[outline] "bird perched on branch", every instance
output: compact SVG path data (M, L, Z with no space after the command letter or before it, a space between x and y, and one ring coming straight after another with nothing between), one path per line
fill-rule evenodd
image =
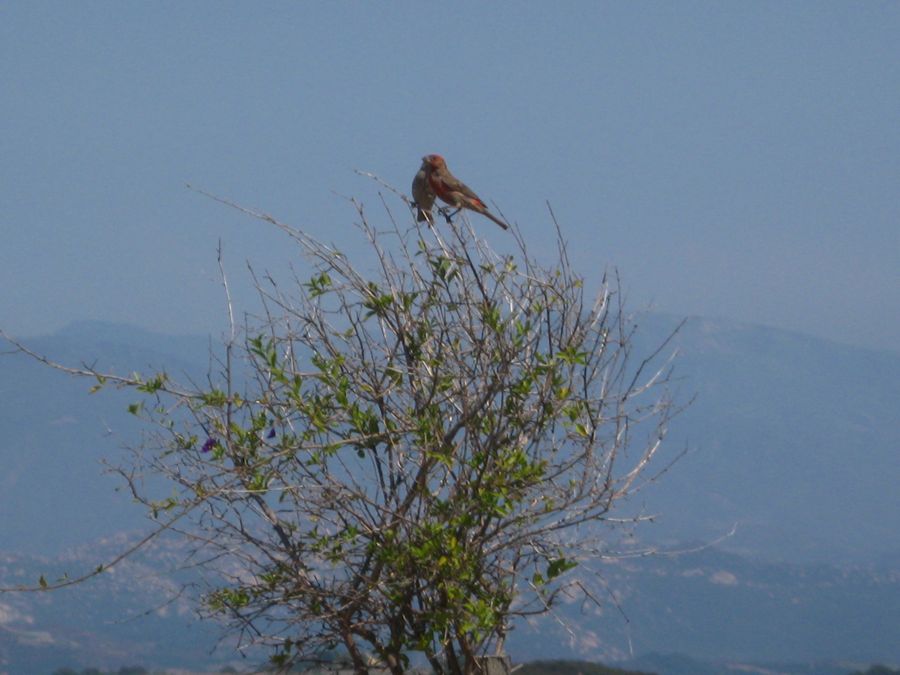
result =
M449 205L459 210L464 208L478 212L493 221L504 229L508 229L508 225L490 212L485 204L473 191L450 172L443 157L435 153L424 157L419 173L424 173L424 178L432 193L432 204L435 195ZM419 205L419 200L415 196L416 182L420 174L417 174L413 184L414 190L414 197Z
M435 201L435 195L427 180L425 163L423 163L413 179L411 193L417 209L417 222L432 222L432 208Z

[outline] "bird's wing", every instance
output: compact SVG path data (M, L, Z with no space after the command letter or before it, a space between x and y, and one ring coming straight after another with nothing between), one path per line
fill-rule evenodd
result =
M449 191L461 193L461 194L483 206L483 202L474 191L461 181L451 174L448 174L445 178L444 182Z
M454 176L450 176L452 182L449 188L455 192L460 192L470 199L473 199L477 202L481 203L481 197L475 194L474 190Z

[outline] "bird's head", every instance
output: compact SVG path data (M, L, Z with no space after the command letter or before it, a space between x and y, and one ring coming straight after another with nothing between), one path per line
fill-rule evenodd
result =
M423 163L428 166L434 169L444 167L446 166L446 162L442 156L437 154L430 154L423 157Z

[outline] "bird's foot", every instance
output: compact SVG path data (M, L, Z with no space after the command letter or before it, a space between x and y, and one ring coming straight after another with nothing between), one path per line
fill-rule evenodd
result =
M450 212L449 208L445 207L439 207L439 211L449 225L452 223L452 218L458 214L462 209L458 207L455 211Z

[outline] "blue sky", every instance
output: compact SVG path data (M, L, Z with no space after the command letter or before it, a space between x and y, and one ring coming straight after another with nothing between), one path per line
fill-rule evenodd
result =
M778 326L868 347L900 348L900 3L768 2L562 2L433 3L291 2L21 2L0 6L0 327L20 335L50 332L78 318L123 321L169 333L221 332L226 322L214 251L220 238L237 301L242 309L256 308L244 263L286 279L291 263L302 272L303 262L280 233L185 189L187 182L275 216L365 257L346 195L361 199L375 219L383 217L375 184L353 173L360 168L406 190L423 153L440 152L455 172L517 224L534 252L553 243L546 203L549 199L569 241L576 267L594 282L605 267L618 266L634 310L648 305L669 313L720 316ZM474 216L473 222L499 251L513 249L507 234Z

